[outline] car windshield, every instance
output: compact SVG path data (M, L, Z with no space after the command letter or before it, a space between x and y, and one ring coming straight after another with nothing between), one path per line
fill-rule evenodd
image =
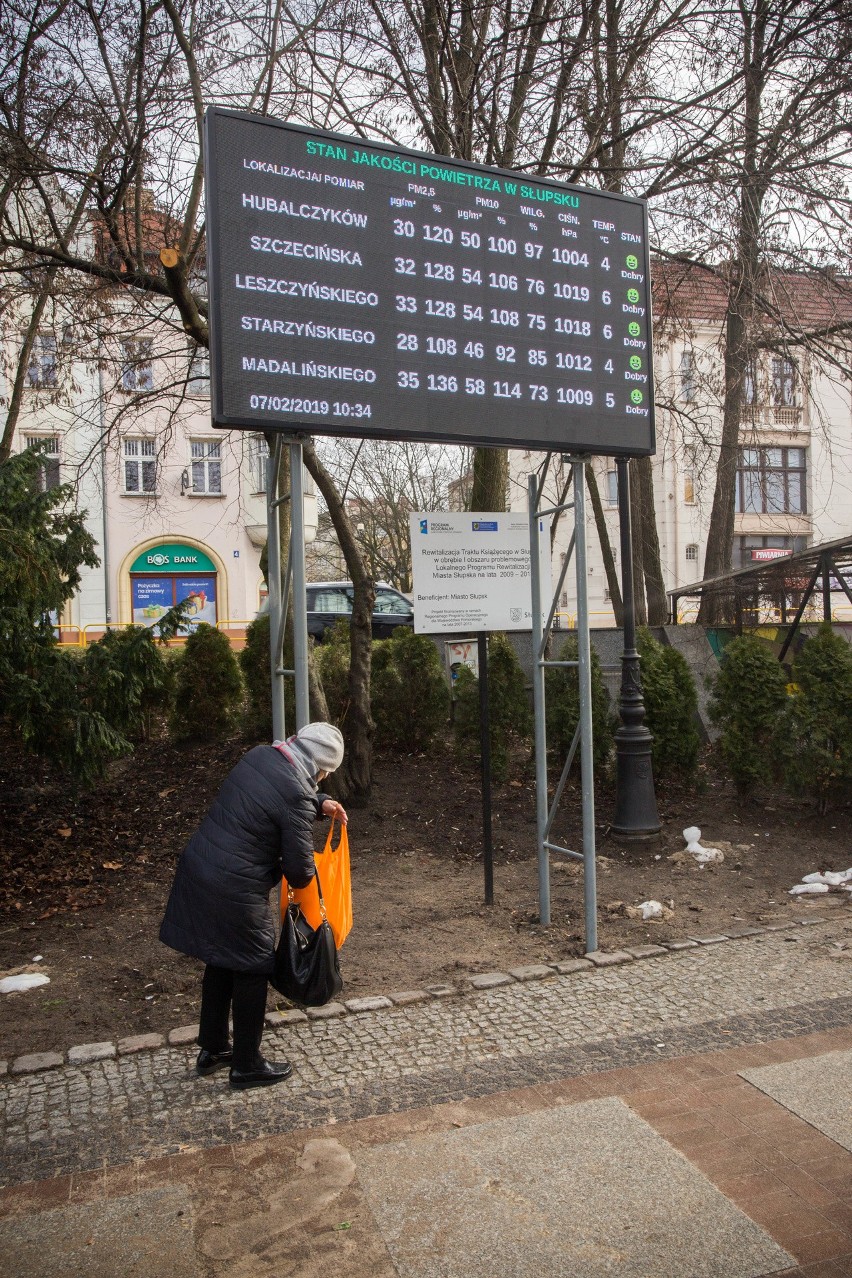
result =
M376 590L374 612L388 614L408 614L411 610L406 600L395 592L387 590Z

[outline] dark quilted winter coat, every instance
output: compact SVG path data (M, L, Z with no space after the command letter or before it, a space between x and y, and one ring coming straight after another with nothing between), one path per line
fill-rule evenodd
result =
M176 950L213 965L236 971L272 972L275 935L268 894L284 875L293 887L304 887L314 875L312 824L320 816L323 799L301 769L272 745L253 747L228 774L202 824L181 854L160 931L160 940Z

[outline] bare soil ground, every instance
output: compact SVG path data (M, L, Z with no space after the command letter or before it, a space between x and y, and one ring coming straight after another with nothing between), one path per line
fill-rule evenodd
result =
M0 995L0 1058L175 1027L196 1017L201 966L161 945L156 936L177 857L228 769L252 742L236 737L224 743L175 746L160 739L143 745L94 792L76 792L47 765L21 756L12 742L0 743L0 971L40 970L50 976L50 984L25 993ZM580 955L584 952L583 879L576 864L555 857L551 876L552 924L538 923L534 785L524 761L493 797L495 904L486 909L481 844L481 797L478 771L459 763L448 749L425 756L378 758L372 796L363 808L349 807L355 926L340 955L346 997L413 989L472 973ZM850 806L823 817L781 798L745 803L718 774L708 753L693 792L672 783L657 786L663 833L652 845L624 846L609 834L613 784L601 782L597 797L599 944L604 949L722 931L729 927L852 908L846 897L792 899L787 890L810 870L846 868L852 860L848 835ZM684 846L681 830L697 823L705 845L727 844L724 864L702 868L667 859ZM672 919L646 924L607 908L617 902L636 904L649 898L672 904ZM563 799L556 841L580 847L579 795L569 790ZM271 990L269 1007L286 1005Z

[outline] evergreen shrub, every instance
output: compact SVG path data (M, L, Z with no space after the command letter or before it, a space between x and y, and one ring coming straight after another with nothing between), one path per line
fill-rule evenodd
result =
M408 626L399 626L391 638L374 642L372 652L371 707L376 727L376 744L382 747L391 747L406 752L420 752L428 748L436 736L448 723L450 695L437 647L428 636L416 635Z
M793 665L793 689L788 708L784 753L785 779L792 792L815 802L821 813L825 812L831 800L852 794L852 649L842 636L834 632L830 624L825 622L815 636L806 641Z
M238 654L238 661L246 689L246 729L251 735L267 741L272 739L272 718L270 644L270 618L268 613L263 613L255 618L247 628L245 646ZM290 724L295 723L295 690L293 677L285 677L285 723ZM293 669L292 627L288 625L285 635L283 657L283 666L287 669Z
M647 629L640 628L637 638L637 647L641 660L640 674L648 728L653 733L652 760L655 778L676 771L689 776L695 772L701 740L694 720L697 714L697 693L689 666L682 654L672 647L659 643Z
M347 620L339 620L326 632L323 643L317 645L315 652L317 669L326 697L330 722L342 728L347 716L349 699L350 645L350 628Z
M149 627L129 626L108 631L101 639L87 647L81 672L83 696L89 707L102 715L114 729L130 740L142 739L151 735L152 721L155 714L169 711L174 697L174 663Z
M576 667L549 667L545 673L546 724L548 744L553 753L564 760L570 747L580 716L578 671ZM609 764L614 742L614 720L597 653L591 648L591 686L594 766L596 771L605 771ZM578 642L576 634L570 634L559 650L557 660L575 662L578 658ZM575 761L579 767L579 756Z
M172 734L179 740L225 736L233 727L236 715L241 705L243 692L239 666L226 634L202 622L190 635L176 665L174 704L171 719Z
M495 631L488 639L488 662L489 717L492 776L498 784L507 778L510 744L528 741L532 733L532 714L523 674L514 649L504 634ZM459 670L455 685L455 709L453 726L456 748L460 753L479 756L480 729L479 724L479 682L471 670L463 666Z
M708 706L711 721L721 728L720 749L738 791L746 795L758 785L771 783L778 772L784 716L787 701L786 678L782 667L767 645L753 635L746 634L737 637L726 647L721 668L713 683Z

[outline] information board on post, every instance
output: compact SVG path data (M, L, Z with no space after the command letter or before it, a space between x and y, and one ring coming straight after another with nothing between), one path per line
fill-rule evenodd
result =
M441 513L413 512L410 516L415 633L430 634L495 631L527 631L532 629L529 519L525 513ZM539 520L540 571L542 581L550 582L550 546L548 526Z
M647 213L644 201L218 108L208 109L205 132L206 199L213 419L219 427L637 455L654 452L653 386Z

